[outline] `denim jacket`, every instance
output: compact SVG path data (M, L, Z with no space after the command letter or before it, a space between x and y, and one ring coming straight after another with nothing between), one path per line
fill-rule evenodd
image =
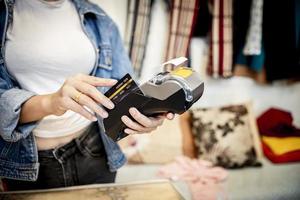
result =
M21 124L18 123L22 104L35 94L20 88L18 83L8 72L5 65L4 52L7 26L12 22L13 18L12 11L13 13L14 0L0 0L0 32L1 42L0 46L1 50L0 59L0 149L0 177L4 177L14 179L33 181L37 179L39 166L37 149L34 137L32 131L36 126L36 122ZM95 66L91 74L98 77L119 79L127 73L132 73L132 69L130 61L127 54L124 50L122 42L117 28L115 24L107 15L104 11L97 6L85 0L72 0L79 14L83 29L92 42L97 53L97 58ZM102 130L100 134L104 144L107 156L109 167L111 171L115 171L126 162L126 158L119 148L118 144L112 141ZM98 118L99 129L103 130L103 122ZM98 88L101 92L105 92L103 88Z

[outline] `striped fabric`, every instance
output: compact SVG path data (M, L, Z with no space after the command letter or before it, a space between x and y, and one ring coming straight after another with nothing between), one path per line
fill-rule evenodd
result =
M210 42L208 70L208 74L215 78L222 77L230 77L232 74L232 0L211 0L212 8L212 28L210 38Z
M128 0L128 6L127 23L125 35L125 47L131 59L135 73L139 78L141 71L145 54L145 49L147 44L147 40L149 31L152 0Z
M171 5L170 20L170 29L167 48L166 55L166 61L176 57L186 56L188 51L188 47L190 42L191 36L195 22L196 16L198 12L199 6L199 0L173 0L175 1L170 1Z

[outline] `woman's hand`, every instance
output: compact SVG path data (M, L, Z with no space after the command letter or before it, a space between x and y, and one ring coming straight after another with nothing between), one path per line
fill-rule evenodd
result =
M135 121L134 121L127 116L123 115L121 119L122 121L127 127L124 131L125 133L129 134L148 133L149 133L155 130L158 126L162 125L163 122L165 118L171 120L174 118L174 114L172 113L167 113L166 115L162 115L157 117L148 117L142 114L135 108L131 108L130 107L129 112Z
M96 121L97 119L93 113L97 113L104 118L108 117L108 113L98 104L100 104L109 109L115 108L113 102L99 91L95 88L99 86L109 87L114 85L117 81L113 79L107 79L81 74L74 76L69 78L65 81L63 85L57 92L50 95L49 103L48 106L51 114L58 115L64 114L67 110L71 110L79 114L92 121Z

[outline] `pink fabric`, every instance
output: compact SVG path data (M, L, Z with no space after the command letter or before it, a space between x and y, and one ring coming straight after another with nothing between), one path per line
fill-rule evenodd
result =
M180 180L185 181L188 185L192 194L193 200L203 200L201 199L209 200L216 199L221 196L223 200L226 197L223 186L221 183L225 181L228 176L228 172L224 169L220 167L214 167L211 162L199 159L191 159L187 157L182 156L177 158L176 158L174 162L165 165L160 168L158 172L158 176L163 178L167 178L173 180Z

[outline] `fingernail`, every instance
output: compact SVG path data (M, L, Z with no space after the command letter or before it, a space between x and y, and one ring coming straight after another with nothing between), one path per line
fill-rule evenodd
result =
M102 116L103 118L107 118L108 117L108 113L106 112L102 112Z
M125 133L129 134L130 131L127 129L124 130Z
M92 122L93 120L94 122L98 120L97 119L94 115L92 118Z
M114 108L114 104L111 102L109 102L108 105L110 109L113 109Z
M130 108L130 112L132 112L132 114L136 114L136 109L132 107Z
M126 116L124 114L121 118L122 121L125 122L126 122Z

